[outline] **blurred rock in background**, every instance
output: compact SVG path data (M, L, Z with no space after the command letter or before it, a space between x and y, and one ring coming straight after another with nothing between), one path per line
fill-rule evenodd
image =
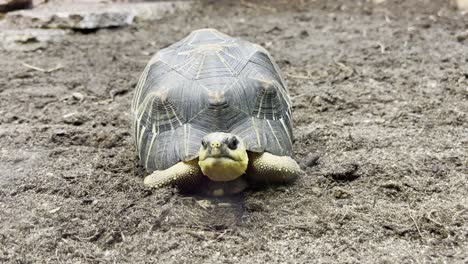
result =
M468 0L455 0L456 2L456 4L459 9L464 12L468 12Z
M104 28L117 28L127 26L145 20L156 21L180 11L186 11L190 10L194 2L190 1L169 1L101 0L20 0L0 0L0 11L5 12L0 21L0 50L8 50L28 52L45 49L52 43L60 42L64 35L75 32L82 32L89 33ZM26 10L16 10L20 9L30 8Z
M32 6L32 0L0 0L0 12L4 12L2 13L8 12L14 10L20 9L31 8Z
M32 10L22 10L11 12L6 15L6 21L19 27L36 28L54 28L80 30L96 30L101 28L120 27L130 25L136 20L157 20L181 10L189 10L191 6L192 2L188 1L173 1L137 3L110 3L109 1L73 0L68 0L64 1L49 1L45 3L36 5Z
M0 32L0 47L6 50L25 51L32 51L46 48L48 44L52 42L56 42L60 41L62 37L66 34L66 31L58 29L24 29L20 30L8 29L2 29Z

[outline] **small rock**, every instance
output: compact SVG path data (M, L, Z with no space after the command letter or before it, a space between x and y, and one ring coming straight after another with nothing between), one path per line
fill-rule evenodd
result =
M96 30L101 28L120 27L126 26L132 24L135 19L146 20L155 20L160 19L181 10L189 10L192 4L192 1L175 1L171 2L143 3L122 3L118 4L86 3L67 2L63 3L51 3L42 5L32 10L23 10L12 12L7 14L6 18L8 22L21 26L49 28L64 28L78 30Z
M80 102L82 102L84 99L84 95L78 92L74 92L73 94L72 92L72 98Z
M333 168L331 172L329 172L325 173L325 175L330 177L336 181L352 181L356 179L360 176L357 172L359 168L359 165L354 163L348 163L344 164L341 164Z
M393 181L388 181L386 182L381 184L380 187L388 189L391 189L399 192L400 190L401 192L402 187L400 183Z
M62 129L57 129L59 130L55 130L53 133L53 134L58 136L62 136L67 134L67 131Z
M304 160L304 165L308 167L312 167L317 165L320 157L317 153L309 153Z
M274 35L281 33L279 32L282 32L282 29L277 26L274 26L274 27L266 31L265 33L271 34L275 34Z
M212 207L212 203L208 200L199 200L198 199L197 204L204 209L207 209Z
M303 38L309 37L309 34L307 30L302 30L300 33L300 37Z
M58 207L49 211L50 214L53 214L57 212L62 208L60 207Z
M337 199L345 199L350 197L352 195L349 192L341 188L334 188L333 191L333 196Z
M321 196L323 192L323 190L321 188L313 186L313 187L310 188L311 195L312 194L316 196Z
M89 30L112 27L119 27L129 25L133 21L134 15L127 10L117 10L103 9L102 5L85 4L87 5L67 3L68 4L61 4L47 5L31 10L23 10L9 13L6 17L7 21L19 25L25 25L31 27L54 28L64 28L80 30Z
M259 211L263 211L265 210L265 206L264 206L263 202L255 200L249 200L245 205L247 210L251 212Z
M467 38L468 40L468 30L457 34L456 37L456 38L458 42L462 42L466 40Z
M117 89L112 89L109 93L109 94L111 98L111 100L114 100L117 95L123 95L127 93L128 93L129 89L127 88L115 88Z
M65 115L64 114L63 119L64 123L73 125L77 126L81 125L87 121L87 119L84 115L77 113L70 113Z
M91 198L86 198L82 200L82 204L86 204L86 205L90 204L94 204L95 202L95 200Z

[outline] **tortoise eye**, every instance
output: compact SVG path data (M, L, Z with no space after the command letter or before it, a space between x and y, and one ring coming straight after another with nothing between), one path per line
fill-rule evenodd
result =
M229 148L233 150L237 149L239 142L237 138L235 137L234 137L229 141L228 146Z
M208 142L207 141L203 139L201 142L202 146L205 148L209 147L208 146Z

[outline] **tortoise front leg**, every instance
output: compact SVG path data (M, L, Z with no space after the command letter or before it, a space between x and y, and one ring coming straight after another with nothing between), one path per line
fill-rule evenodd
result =
M249 158L250 162L246 173L249 180L255 183L283 183L290 182L296 179L299 175L303 173L296 161L294 161L291 157L287 156L277 156L266 152L262 153L257 153L249 152Z
M200 169L198 165L198 160L191 160L193 161L180 162L165 170L158 170L153 172L148 176L144 180L144 184L149 187L160 188L169 185L176 185L183 188L185 187L196 186L200 182L202 178L202 174Z

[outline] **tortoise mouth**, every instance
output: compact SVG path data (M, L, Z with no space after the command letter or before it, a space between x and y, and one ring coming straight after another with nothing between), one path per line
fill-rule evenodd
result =
M204 161L212 163L214 165L223 164L226 162L238 162L240 161L232 157L220 155L218 156L212 155L214 156L210 156L203 158L205 159L199 159L199 161Z
M199 156L199 160L214 159L223 159L235 161L240 161L240 158L238 154L238 151L233 151L229 149L224 145L222 145L218 147L208 147L203 150L203 154Z
M247 168L248 159L238 161L232 158L228 157L208 157L203 160L199 160L198 163L204 175L210 179L214 181L230 181L235 179L239 177L244 174Z

